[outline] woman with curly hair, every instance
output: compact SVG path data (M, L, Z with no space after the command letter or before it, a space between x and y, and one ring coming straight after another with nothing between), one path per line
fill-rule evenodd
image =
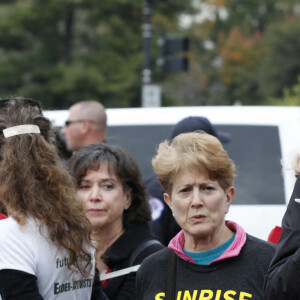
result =
M16 300L37 300L106 299L101 289L101 285L96 282L94 253L90 238L90 225L82 209L81 203L75 200L75 187L68 173L60 167L55 140L55 134L50 121L43 116L39 103L30 99L20 98L0 100L0 201L4 205L9 217L0 221L0 293L3 300L11 299Z

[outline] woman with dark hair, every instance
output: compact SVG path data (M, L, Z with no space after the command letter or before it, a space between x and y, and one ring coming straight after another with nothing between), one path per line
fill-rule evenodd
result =
M103 281L104 291L111 300L135 300L135 272L144 258L164 247L151 235L148 223L151 219L151 214L144 187L141 181L141 176L136 162L125 150L118 146L101 143L96 143L83 148L74 154L68 163L70 173L74 176L77 186L77 195L82 202L85 213L92 226L92 238L97 249L96 260Z
M39 103L30 99L17 98L0 100L0 202L4 205L9 217L0 221L0 293L3 300L11 299L15 300L42 299L48 300L87 299L103 299L99 277L93 288L95 276L95 265L94 252L90 238L90 224L84 213L80 202L76 200L76 189L69 174L60 167L55 140L55 134L50 121L43 116Z

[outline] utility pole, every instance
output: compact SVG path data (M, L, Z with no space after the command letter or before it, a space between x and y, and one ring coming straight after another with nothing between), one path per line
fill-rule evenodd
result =
M143 44L144 58L144 62L142 74L142 81L143 85L146 84L151 84L152 79L151 68L151 39L152 35L151 16L151 7L150 0L144 0L143 15L143 23L142 30Z
M144 107L149 106L147 107L160 106L161 104L161 95L160 86L151 84L152 82L151 59L151 39L152 35L151 14L151 0L144 0L143 13L143 22L142 31L143 43L144 61L142 75L142 101L141 106Z

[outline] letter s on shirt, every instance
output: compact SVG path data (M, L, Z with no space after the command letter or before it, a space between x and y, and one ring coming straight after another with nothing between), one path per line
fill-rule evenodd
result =
M161 292L161 293L156 294L155 299L156 300L164 300L165 298L165 293Z
M224 299L227 300L236 300L233 298L229 296L233 296L237 294L236 292L232 290L229 290L225 292L224 295Z

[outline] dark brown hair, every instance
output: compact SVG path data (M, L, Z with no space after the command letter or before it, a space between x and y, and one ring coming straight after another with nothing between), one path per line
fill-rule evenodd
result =
M106 162L108 165L109 171L113 171L119 180L122 182L124 190L130 190L132 202L129 208L123 212L123 227L125 230L134 225L142 223L151 220L151 213L146 193L145 188L141 181L141 176L136 162L127 151L116 145L110 145L103 143L95 143L87 146L76 152L71 158L68 163L68 169L75 180L78 187L79 186L83 177L86 175L88 169L98 170L102 162Z

